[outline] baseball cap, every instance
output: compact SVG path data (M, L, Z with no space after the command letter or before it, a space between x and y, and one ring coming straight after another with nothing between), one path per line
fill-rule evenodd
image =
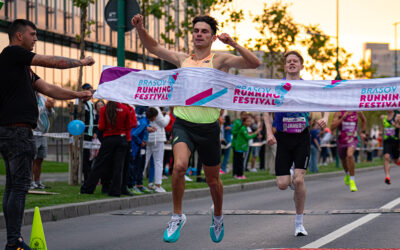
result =
M92 89L92 87L89 83L85 83L82 85L82 89L86 90L91 89Z

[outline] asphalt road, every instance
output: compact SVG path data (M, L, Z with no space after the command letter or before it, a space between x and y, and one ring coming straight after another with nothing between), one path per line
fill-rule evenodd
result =
M356 174L356 182L360 191L351 193L343 182L343 176L325 177L307 182L307 196L306 209L308 213L304 218L304 224L310 236L294 237L294 219L293 190L280 191L275 187L224 195L224 210L225 238L219 245L212 242L209 235L210 217L207 213L211 204L211 197L197 199L184 202L184 207L188 220L183 229L180 240L172 245L162 242L162 234L171 215L163 215L163 211L170 213L172 204L164 204L142 207L128 211L116 211L109 213L44 223L44 227L48 249L241 249L288 248L308 247L313 248L393 248L400 247L400 237L398 237L400 229L400 166L392 167L392 185L384 184L383 169ZM31 227L26 225L23 230L24 237L29 240ZM5 242L6 235L5 230L0 229L0 242Z

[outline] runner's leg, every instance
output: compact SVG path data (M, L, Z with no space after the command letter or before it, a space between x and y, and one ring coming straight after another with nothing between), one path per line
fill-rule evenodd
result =
M173 167L174 169L172 176L172 183L173 209L175 214L182 214L182 200L185 188L185 181L184 177L186 173L188 167L188 163L191 152L189 148L186 143L180 142L173 145L174 165Z
M220 216L222 215L223 193L223 186L219 176L220 166L221 165L213 166L207 166L203 164L203 167L206 178L207 183L210 189L210 192L213 200L214 206L214 215L216 216Z

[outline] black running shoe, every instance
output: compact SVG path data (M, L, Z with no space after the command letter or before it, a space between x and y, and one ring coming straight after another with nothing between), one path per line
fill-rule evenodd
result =
M390 178L388 177L385 178L385 183L388 185L392 184L391 183Z

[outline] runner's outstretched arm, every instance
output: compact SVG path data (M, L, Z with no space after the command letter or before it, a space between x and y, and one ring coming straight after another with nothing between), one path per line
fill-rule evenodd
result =
M131 21L132 23L135 27L138 33L140 39L144 47L151 53L157 56L162 59L167 61L177 66L178 67L180 67L181 63L187 56L186 54L173 51L167 49L161 46L156 40L151 37L143 26L143 16L139 14L138 14L133 17Z
M222 60L222 64L228 68L236 68L240 69L255 68L259 67L261 64L260 60L249 50L240 45L235 41L226 33L222 33L222 34L217 36L219 40L225 44L229 45L236 49L240 54L240 56L236 56L231 54L223 53L225 54L220 54L218 55L223 57Z

